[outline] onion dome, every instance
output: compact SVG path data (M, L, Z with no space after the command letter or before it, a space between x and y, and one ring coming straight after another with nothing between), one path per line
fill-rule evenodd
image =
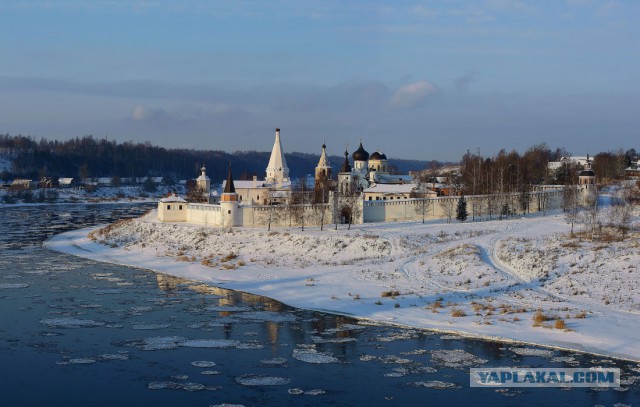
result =
M351 172L352 170L349 161L348 155L348 151L345 151L344 156L345 154L345 160L342 165L341 168L341 172Z
M368 158L371 160L385 160L387 159L386 155L383 154L378 151L376 151Z
M352 158L356 161L368 161L369 157L369 153L365 150L364 149L362 145L362 142L360 142L359 148L353 153Z

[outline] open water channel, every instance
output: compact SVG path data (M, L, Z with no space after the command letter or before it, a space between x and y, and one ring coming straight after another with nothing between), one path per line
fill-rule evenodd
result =
M0 207L0 406L208 406L226 403L248 406L281 405L335 406L520 405L640 405L640 365L564 351L468 339L427 331L363 324L351 318L295 309L268 298L217 288L140 269L99 263L51 251L41 246L48 237L67 230L105 223L145 213L151 206L120 204ZM469 367L542 367L621 367L623 385L618 389L570 388L487 389L469 387Z

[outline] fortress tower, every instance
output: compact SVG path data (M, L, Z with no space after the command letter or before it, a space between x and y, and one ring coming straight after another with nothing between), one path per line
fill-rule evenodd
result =
M229 166L228 175L223 194L221 195L220 204L222 223L223 227L230 227L242 225L240 218L240 213L238 201L238 194L236 193L231 170L231 163Z

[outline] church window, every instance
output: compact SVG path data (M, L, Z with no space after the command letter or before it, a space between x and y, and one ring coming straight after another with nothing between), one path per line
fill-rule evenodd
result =
M167 205L167 210L170 210L171 209L171 205Z
M231 214L231 210L228 210L228 214Z
M183 209L182 205L179 205L179 210L182 210Z

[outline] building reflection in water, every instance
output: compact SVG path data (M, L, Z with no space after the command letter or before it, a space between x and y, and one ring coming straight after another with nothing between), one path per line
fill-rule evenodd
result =
M218 306L236 307L242 305L248 305L255 309L277 313L289 311L295 309L280 302L267 297L218 287L178 277L156 273L157 287L164 292L171 295L183 290L187 290L210 296L215 296L218 302ZM287 326L289 336L302 343L306 342L305 338L309 330L314 335L324 334L327 330L335 330L335 338L349 338L357 336L357 332L349 329L340 329L344 324L357 324L357 320L348 317L319 313L314 313L314 317L304 322L308 325L307 329L298 322L281 323L273 321L266 321L260 324L275 353L277 350L282 326ZM219 317L233 317L238 312L230 311L210 311ZM224 332L226 339L231 336L233 323L224 323Z

